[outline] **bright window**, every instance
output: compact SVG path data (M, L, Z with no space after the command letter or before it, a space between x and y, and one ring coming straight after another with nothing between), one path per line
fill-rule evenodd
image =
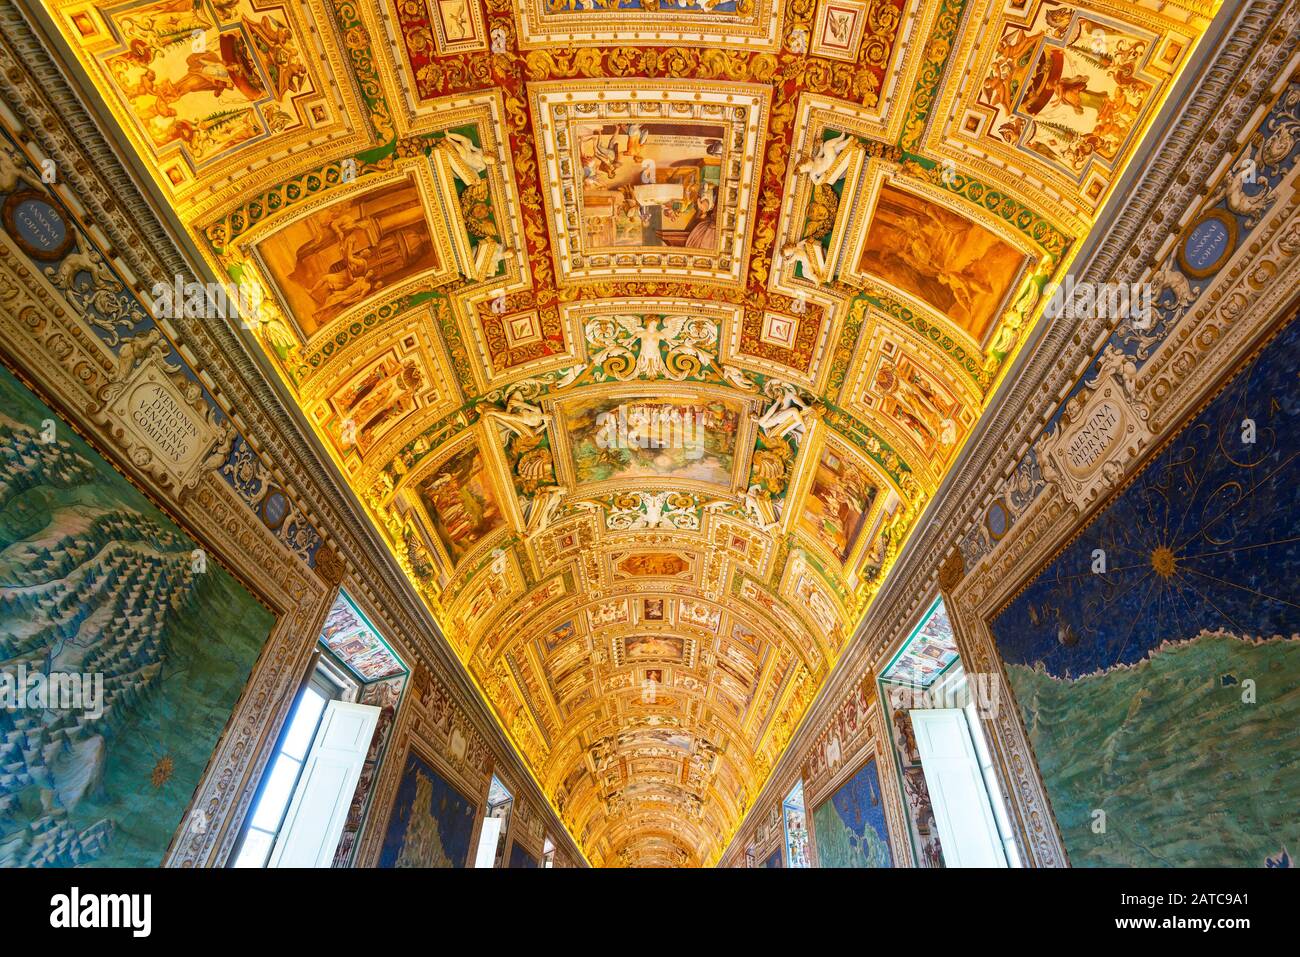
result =
M481 825L479 843L475 860L475 867L501 867L503 863L510 818L513 805L513 797L498 778L494 775L490 782L485 819Z
M343 690L322 670L318 670L300 695L281 740L255 804L239 850L234 859L233 866L244 868L265 868L284 820L285 815L321 723L321 719L328 702L341 696Z
M808 832L802 779L800 780L785 798L782 809L787 857L787 866L793 868L811 867L808 850Z

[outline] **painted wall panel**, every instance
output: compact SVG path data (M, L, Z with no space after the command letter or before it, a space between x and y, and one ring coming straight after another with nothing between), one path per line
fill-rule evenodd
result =
M1300 507L1300 394L1296 391L1300 325L1293 322L1151 461L1129 486L990 623L1072 863L1109 866L1259 865L1299 846L1300 748L1300 541L1294 532ZM1094 572L1104 552L1105 572Z
M160 863L274 622L273 615L212 559L195 562L195 543L6 370L0 367L0 679L14 692L21 674L30 693L33 674L81 674L102 676L103 705L46 711L25 707L0 711L0 866L71 865L153 866Z
M874 757L813 812L813 823L820 867L849 868L876 868L893 866L879 777Z
M462 868L467 866L475 816L474 805L452 787L428 764L413 752L409 752L387 828L379 862L379 867L425 867Z
M538 860L532 855L521 845L517 842L512 844L509 862L509 868L538 868Z

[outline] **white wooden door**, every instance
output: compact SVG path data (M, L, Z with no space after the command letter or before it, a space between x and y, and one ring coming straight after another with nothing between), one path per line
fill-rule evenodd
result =
M474 868L494 868L497 847L500 837L504 819L495 817L486 817L482 823Z
M269 861L269 867L328 867L332 862L380 712L378 707L331 700L327 705Z
M940 837L945 866L952 867L1006 867L1007 863L964 712L960 709L929 709L909 711Z

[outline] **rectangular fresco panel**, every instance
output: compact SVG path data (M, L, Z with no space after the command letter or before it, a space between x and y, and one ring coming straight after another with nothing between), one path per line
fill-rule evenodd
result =
M406 670L374 628L346 595L340 593L322 628L320 640L364 682L373 682L401 673Z
M813 823L819 866L827 868L887 868L893 866L884 813L883 800L876 763L874 757L813 812Z
M438 537L454 564L481 540L504 525L505 520L489 470L488 464L477 446L469 445L440 465L429 477L419 483L417 494L432 522Z
M887 184L882 184L857 270L879 278L936 309L980 343L996 320L1000 308L1025 263L1025 255L981 226L933 202Z
M566 406L565 415L571 440L575 479L578 483L641 478L690 480L730 486L735 462L737 435L742 419L742 403L730 400L698 401L684 398L653 397L632 401L615 398L576 401Z
M828 447L821 454L799 521L801 529L825 546L842 564L852 554L878 490L867 473L833 449Z
M927 688L958 659L958 651L952 627L944 603L940 599L881 675L882 680Z
M1072 864L1087 866L1265 866L1300 848L1300 761L1300 606L1296 602L1300 549L1294 531L1300 511L1300 400L1296 386L1296 356L1300 354L1300 325L1294 321L1149 463L1130 485L990 623ZM1107 573L1093 574L1097 548L1109 556ZM1096 809L1107 814L1104 834L1092 828ZM1245 417L1254 422L1253 442L1243 442Z
M581 242L587 252L604 248L634 246L673 246L717 252L720 240L715 221L726 128L720 125L646 121L639 123L578 123L573 130L582 171Z
M659 634L635 636L624 638L625 656L628 661L652 660L668 660L680 664L683 660L686 648L684 639L675 636Z
M739 46L775 52L779 44L782 4L764 0L674 0L670 4L656 0L518 0L513 4L519 18L520 49L590 46L595 42L606 47L613 37L630 46L645 44L668 49L684 45Z
M378 291L440 265L435 245L425 214L425 205L418 187L409 177L329 205L283 227L256 247L305 339L311 336L329 321Z
M330 405L338 418L339 444L340 451L346 452L351 444L363 456L404 417L416 407L418 393L426 387L425 375L416 356L399 356L394 350L381 357L338 389L330 399Z
M161 861L274 623L274 616L212 559L197 573L191 555L197 545L6 370L0 366L0 698L33 704L34 676L85 675L92 693L73 709L0 708L0 866L157 866ZM95 695L96 675L102 676L102 696Z
M388 868L463 868L468 866L471 841L475 820L475 807L414 752L409 752L382 845L378 866Z
M310 95L313 87L296 38L281 9L267 12L247 0L231 0L213 5L162 0L154 3L118 4L112 12L98 4L101 13L121 41L120 52L110 53L103 62L113 87L156 154L182 149L197 167L249 142L264 137L273 127L278 133L300 125L293 100ZM84 12L72 19L84 36L96 26Z

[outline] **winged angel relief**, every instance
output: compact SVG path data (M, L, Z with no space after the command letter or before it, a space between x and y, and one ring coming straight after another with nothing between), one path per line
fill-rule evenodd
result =
M696 499L690 494L672 491L651 492L636 491L616 496L611 504L606 525L612 530L652 529L665 528L684 530L698 529L700 524Z
M627 381L639 378L680 380L699 376L714 365L718 332L714 323L706 319L688 316L652 316L615 315L592 318L586 325L586 335L592 359L593 374L597 381Z

